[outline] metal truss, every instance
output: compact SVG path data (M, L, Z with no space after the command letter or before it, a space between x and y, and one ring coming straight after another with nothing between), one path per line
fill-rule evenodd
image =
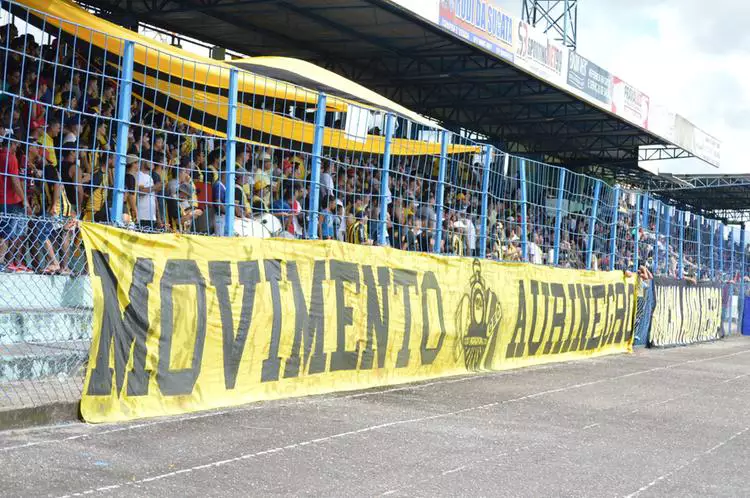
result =
M732 187L743 187L748 189L748 200L750 203L750 175L664 175L664 178L668 178L672 183L673 187L665 188L663 190L681 190L704 189L724 189Z
M578 0L523 0L522 9L522 19L531 25L542 28L546 34L573 50L577 48L577 24Z
M647 133L525 73L502 60L440 34L405 30L404 36L394 37L358 30L327 13L347 9L353 17L358 14L373 16L381 12L402 16L399 9L384 0L353 0L344 5L284 0L82 0L101 7L104 15L117 22L134 19L193 37L199 36L203 41L255 55L254 46L268 55L291 55L306 59L355 81L417 112L431 117L450 130L470 129L512 153L533 155L549 162L575 168L592 164L637 165L637 161L691 157L688 153L675 147L664 146L660 140ZM302 41L280 27L264 25L261 16L274 13L303 18L331 34L324 44L314 38ZM563 3L567 10L568 36L575 40L576 0L527 2L526 10L540 23L565 21L563 12L554 13ZM196 32L195 22L190 28L174 25L190 12L219 21L227 26L227 33ZM345 46L349 41L369 48L362 53L341 51L331 47ZM399 26L410 23L427 26L426 21L414 20L397 21ZM243 11L252 12L253 16L239 15Z

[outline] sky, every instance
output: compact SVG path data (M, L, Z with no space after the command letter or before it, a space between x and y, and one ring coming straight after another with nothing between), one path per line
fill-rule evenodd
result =
M750 15L750 3L733 0L623 0L578 0L578 53L614 73L650 96L652 103L659 103L680 114L711 135L722 141L720 170L696 160L663 161L658 163L659 172L707 174L724 173L750 173L745 154L750 145L750 31L745 27ZM522 0L496 0L497 4L509 13L520 17Z

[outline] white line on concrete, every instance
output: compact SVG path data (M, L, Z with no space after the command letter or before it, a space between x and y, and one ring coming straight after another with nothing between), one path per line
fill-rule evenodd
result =
M680 362L630 373L538 392L527 395L448 412L421 417L400 420L369 426L354 430L338 433L323 437L295 443L279 447L241 455L232 458L221 460L137 480L130 481L61 496L60 498L67 498L86 495L141 484L157 481L179 475L239 462L268 455L296 449L304 446L326 442L346 437L367 433L398 426L457 416L474 411L490 409L508 403L513 403L599 384L631 377L657 371L665 370L684 365L719 359L749 353L750 349L734 353ZM750 429L749 427L728 440L712 449L709 452L714 450Z
M625 498L633 498L648 490L657 484L691 465L729 443L735 439L741 436L750 430L750 426L735 433L728 438L695 456L695 457L670 471L660 476L632 493L625 496Z

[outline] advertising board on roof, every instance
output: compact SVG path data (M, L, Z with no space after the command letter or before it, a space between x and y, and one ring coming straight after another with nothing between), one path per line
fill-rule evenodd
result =
M567 82L567 68L566 59L568 51L563 46L548 38L545 33L520 20L517 24L517 34L515 44L515 61L518 65L547 80L564 86Z
M499 8L494 0L441 0L439 8L439 24L456 35L498 55L507 60L513 61L513 18Z
M621 117L645 129L648 129L650 101L649 96L639 90L618 77L613 75L612 80L612 96L611 111Z
M570 52L568 62L568 67L567 82L570 87L584 93L588 97L593 98L597 103L604 104L608 106L611 104L612 92L612 77L609 72L596 64L574 52Z

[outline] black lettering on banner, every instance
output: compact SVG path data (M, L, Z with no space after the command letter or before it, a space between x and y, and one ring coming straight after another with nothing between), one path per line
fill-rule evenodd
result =
M553 282L550 286L550 294L552 298L552 322L549 333L549 336L542 353L547 354L551 352L555 355L559 353L563 344L563 338L565 326L566 306L565 292L563 284ZM553 342L556 330L557 332L557 340Z
M626 317L628 301L625 290L626 288L625 283L619 282L614 285L615 303L615 311L614 318L611 329L612 329L612 334L609 343L618 343L622 342L625 332L627 318Z
M281 359L279 355L280 339L282 323L282 313L279 283L281 279L281 261L267 259L263 261L264 266L265 278L270 287L272 302L272 325L268 357L262 361L261 382L278 381Z
M314 263L310 297L310 309L307 308L307 303L302 287L296 262L290 261L286 262L287 280L291 283L293 292L295 309L295 333L291 352L285 363L284 378L296 377L300 375L300 370L309 374L323 373L326 369L327 355L324 350L325 324L325 314L322 284L326 277L325 270L326 262L322 260ZM300 357L300 350L304 346L302 361ZM311 356L314 343L315 349Z
M148 394L148 387L151 371L145 369L147 349L146 338L149 327L148 312L148 286L153 281L154 273L153 260L144 258L137 258L133 268L132 281L128 297L129 303L121 315L118 294L118 281L109 263L109 255L97 250L91 250L94 275L100 278L103 300L103 313L95 366L91 371L87 394L93 396L108 396L112 394L112 383L113 371L110 367L110 349L114 348L116 395L120 397L125 379L125 372L132 349L133 359L133 368L128 372L127 389L127 396L142 396Z
M628 343L632 340L634 333L635 320L637 311L635 306L631 306L631 300L635 298L635 285L632 283L628 283L625 294L625 305L626 321L624 327L625 331L623 336L623 340Z
M604 298L605 306L605 313L604 311L605 319L604 326L602 330L601 338L599 342L599 346L604 346L609 344L614 335L613 327L614 323L614 315L616 311L616 303L612 303L616 298L614 291L614 284L609 284L605 286L605 294Z
M359 269L357 264L332 259L330 263L330 276L335 283L337 323L337 346L336 351L332 353L330 371L355 370L357 367L358 353L356 349L351 351L346 350L346 327L353 325L353 308L346 305L344 283L354 283L357 295L360 291Z
M568 290L568 295L567 297L570 301L569 311L570 313L570 326L567 338L561 347L560 352L563 353L570 351L578 342L578 336L576 334L576 311L577 307L576 302L577 296L575 284L568 284L567 288Z
M412 287L417 288L417 276L415 271L400 269L393 269L393 280L395 289L401 288L403 294L404 312L404 333L402 347L397 356L396 368L402 368L408 366L410 355L409 343L412 323L411 306L411 298L409 289Z
M580 319L577 336L577 340L578 342L571 345L571 351L578 351L586 348L590 318L591 306L590 302L591 296L591 287L587 285L576 284L580 306Z
M654 346L664 346L695 343L719 338L721 334L721 288L709 283L700 283L696 285L668 278L657 278L654 282L654 287L656 298L656 304L651 317L651 326L649 336L649 343Z
M206 290L205 281L195 261L189 260L167 260L165 270L160 282L161 308L161 331L159 341L159 351L157 379L161 392L166 395L186 395L191 393L200 372L206 332ZM178 285L193 285L196 290L196 328L191 367L172 371L170 367L171 354L174 334L174 315L173 288Z
M257 261L244 261L237 263L239 276L239 283L243 288L243 294L239 320L235 333L232 306L229 290L232 280L231 263L224 261L212 261L208 263L210 283L216 290L218 300L222 331L223 360L225 388L230 390L235 388L238 371L245 347L253 316L256 287L260 279L259 265Z
M428 365L433 363L442 347L446 333L443 313L442 294L435 273L427 271L424 275L421 288L422 298L422 309L423 325L421 345L420 348L422 365ZM436 301L438 310L437 318L440 331L437 344L434 348L427 348L430 332L430 325L428 299L431 292L428 291L434 291Z
M381 303L378 299L378 288L376 284L371 266L367 265L362 267L364 284L367 288L367 305L366 344L361 356L360 369L372 369L374 356L373 343L377 342L377 368L384 368L387 349L390 318L389 313L389 300L390 272L387 267L377 267L378 281L381 289L382 311L381 315Z
M600 306L600 301L605 299L606 293L606 289L604 285L594 285L590 287L591 293L590 293L593 304L594 311L591 329L591 334L582 349L585 350L593 350L598 347L604 333L605 333L601 325L602 313L604 306ZM601 334L596 335L596 333L598 328L602 328Z
M514 328L513 335L506 349L506 358L523 357L526 342L525 338L526 324L526 309L525 288L523 280L518 280L518 306L516 324Z
M528 352L529 356L535 356L544 338L545 330L547 322L547 299L546 284L535 280L531 280L530 285L533 305L532 310L532 323L528 340ZM545 299L543 324L539 334L539 338L536 342L534 338L537 328L537 318L539 314L539 298L541 294Z

